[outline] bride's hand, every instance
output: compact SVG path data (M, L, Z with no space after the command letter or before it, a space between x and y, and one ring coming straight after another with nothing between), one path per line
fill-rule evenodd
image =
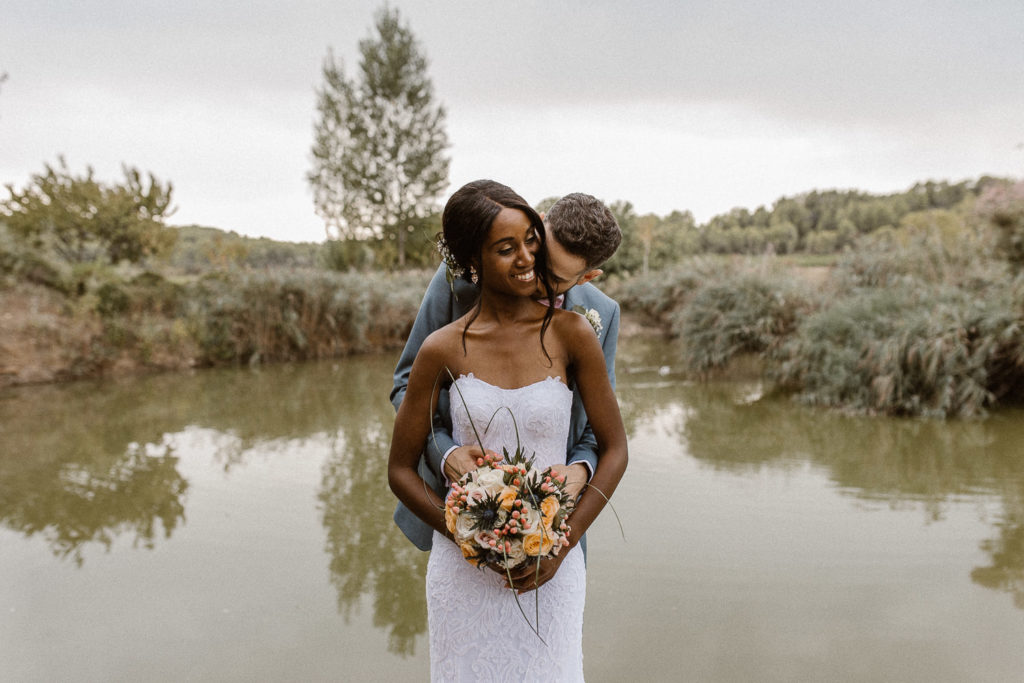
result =
M529 562L523 567L511 571L512 585L509 585L508 576L504 569L492 567L506 578L506 588L514 587L520 594L538 588L554 577L562 561L569 551L564 549L554 558L541 559L539 570L536 561Z

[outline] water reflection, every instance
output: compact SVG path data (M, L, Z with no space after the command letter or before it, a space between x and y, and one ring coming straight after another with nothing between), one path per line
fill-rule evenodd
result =
M316 515L309 520L311 547L329 581L325 602L348 622L367 612L395 655L408 658L427 625L422 583L427 556L409 544L391 522L393 499L386 485L386 458L394 411L385 399L394 357L376 356L329 363L158 376L119 382L28 388L0 393L0 524L24 537L42 539L54 554L80 567L87 559L86 547L112 548L119 537L129 539L140 552L177 540L189 521L189 496L193 496L193 526L205 464L212 463L227 486L251 468L266 467L268 486L251 494L271 498L273 482L289 476L290 457L300 452L316 458L308 484ZM704 469L742 475L811 464L839 494L878 506L921 508L928 524L941 520L962 500L990 500L1000 513L986 522L992 534L978 546L984 556L969 576L976 585L1010 594L1018 607L1024 608L1024 464L1018 450L1024 439L1024 413L1005 411L985 421L945 423L845 417L797 406L767 395L758 381L691 382L673 369L673 350L659 340L628 339L619 348L619 394L629 437L638 442L656 428L658 453L634 452L631 468L695 459ZM198 451L187 446L195 427L210 435Z
M949 505L966 495L993 495L999 498L1003 511L994 526L998 536L983 542L980 548L991 557L992 566L976 568L971 574L972 580L985 587L1012 593L1016 605L1024 609L1024 461L1019 444L1024 443L1024 411L1008 409L984 421L899 420L848 416L799 406L781 397L765 396L762 383L754 379L697 384L672 373L662 344L635 345L619 390L624 416L632 437L637 423L656 414L672 414L675 418L662 427L678 441L680 450L713 468L746 473L768 466L780 468L807 462L824 467L841 493L866 500L883 501L894 508L909 502L919 503L930 522L942 520Z
M172 447L161 442L162 426L159 420L141 419L136 410L140 406L119 393L90 394L87 387L75 387L70 403L63 392L49 387L32 392L17 392L0 403L0 524L28 536L41 535L56 555L82 565L84 546L95 543L109 549L114 539L121 534L134 534L134 545L152 548L159 535L169 538L185 518L185 497L189 485L177 470L178 459Z
M977 567L971 573L971 577L974 582L987 588L1007 592L1013 596L1014 603L1019 609L1024 609L1024 496L1017 490L1015 499L1011 502L1004 498L1005 513L1002 519L996 523L997 536L982 542L981 549L989 555L991 560L991 566Z
M361 370L348 374L340 392L330 401L338 434L324 466L318 498L327 535L326 546L330 559L331 582L337 591L339 611L348 618L358 606L363 595L372 596L374 625L388 632L388 651L403 655L413 655L416 637L426 631L426 605L423 587L427 555L414 547L397 530L391 520L394 499L387 485L387 461L394 410L386 399L387 384L382 387L381 380L389 374L364 365Z
M83 548L91 542L109 547L118 536L133 532L136 547L152 548L161 531L166 539L185 521L187 482L180 472L173 442L188 426L212 430L209 452L192 455L216 461L225 473L245 466L254 453L293 452L310 442L324 457L318 498L331 583L337 591L338 610L348 621L364 596L372 596L375 626L388 631L389 651L412 655L416 637L426 630L426 610L422 587L426 556L407 542L390 520L394 500L386 484L386 462L394 411L386 397L393 358L370 357L347 363L199 372L191 376L165 375L110 383L26 388L5 394L0 406L3 451L0 455L0 523L29 537L41 533L56 554L83 564Z

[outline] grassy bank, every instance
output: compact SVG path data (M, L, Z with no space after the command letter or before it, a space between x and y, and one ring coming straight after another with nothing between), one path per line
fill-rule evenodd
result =
M398 348L404 343L430 274L426 272L390 273L337 273L323 270L258 272L240 271L209 272L199 278L177 281L149 272L90 281L80 297L49 285L20 280L0 288L0 306L3 324L0 334L0 385L51 381L193 367L330 358L368 350Z
M679 356L696 376L706 376L727 367L735 358L759 356L766 379L801 402L858 413L901 416L968 417L981 415L993 407L1024 399L1024 280L990 234L967 227L953 234L931 229L900 232L866 240L839 258L824 279L772 257L741 259L701 259L618 284L612 291L625 309L639 311L679 342Z

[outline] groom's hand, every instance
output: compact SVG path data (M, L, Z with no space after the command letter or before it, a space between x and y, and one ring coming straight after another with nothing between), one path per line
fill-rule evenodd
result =
M456 482L466 473L477 468L477 460L483 457L484 452L479 445L468 445L455 448L447 457L444 464L444 473L451 482Z
M565 485L567 494L574 500L578 498L583 488L588 482L589 471L587 470L586 466L580 463L575 463L571 465L554 465L549 468L552 473L556 475L564 475L566 479Z

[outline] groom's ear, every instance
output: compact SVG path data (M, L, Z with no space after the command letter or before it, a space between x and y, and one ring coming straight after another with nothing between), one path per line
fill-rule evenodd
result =
M577 280L577 284L580 285L587 283L604 273L601 269L593 269L586 272Z

